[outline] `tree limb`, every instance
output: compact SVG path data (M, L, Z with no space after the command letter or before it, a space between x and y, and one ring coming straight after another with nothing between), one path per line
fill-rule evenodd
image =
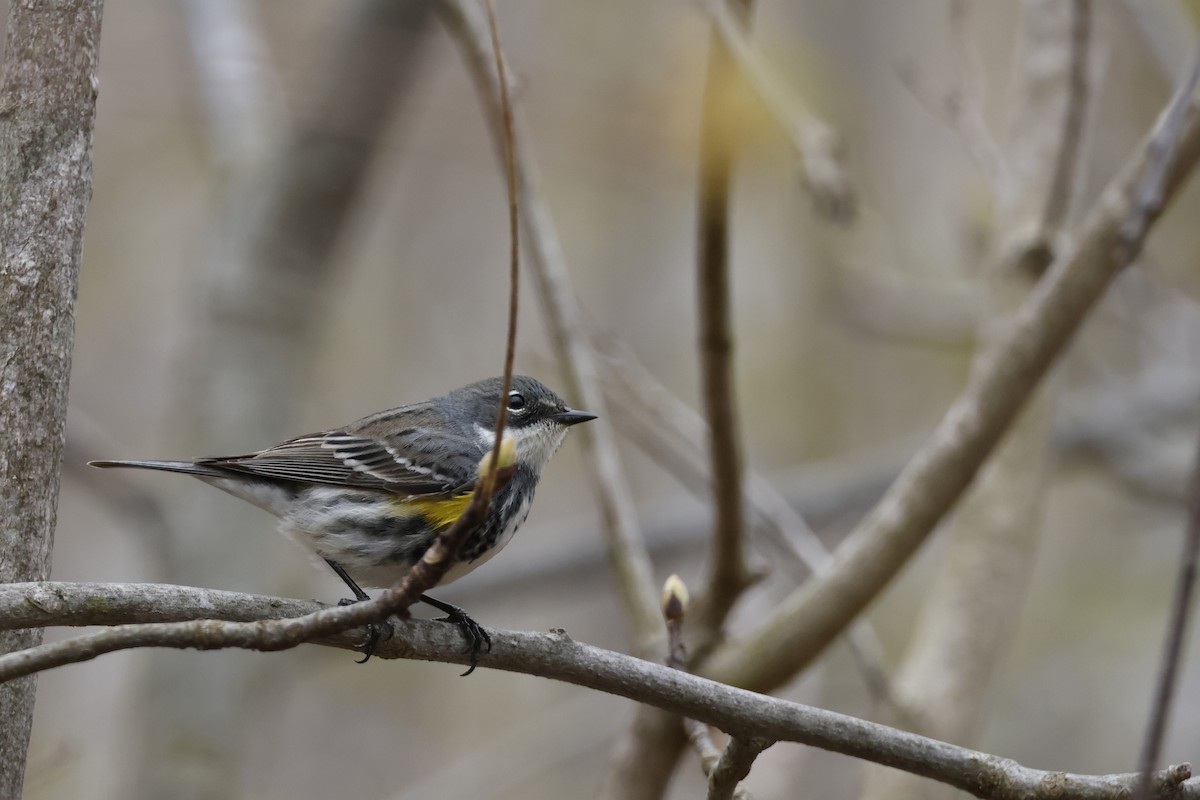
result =
M808 664L868 604L910 558L962 492L1112 279L1131 261L1162 205L1148 213L1140 237L1131 242L1122 236L1123 226L1135 205L1140 176L1153 159L1152 136L1105 190L1083 225L1076 244L1064 251L1014 317L1011 326L978 360L967 385L924 447L911 461L882 500L835 553L835 565L784 600L774 617L743 641L721 647L700 671L721 681L762 690L774 688ZM1166 174L1165 200L1176 193L1200 157L1200 112L1177 96L1169 111L1182 103L1188 106L1175 157Z
M664 666L574 641L563 631L547 633L493 631L493 649L479 658L481 666L558 680L658 706L674 714L690 716L734 736L801 743L911 771L980 796L997 800L1125 798L1137 774L1083 775L1032 769L1005 759L848 716L732 687ZM370 618L361 612L371 601L330 609L313 602L253 596L188 587L121 584L27 583L0 585L0 619L7 625L26 623L88 625L113 620L183 619L190 613L194 622L129 624L98 633L87 646L73 654L84 658L96 656L95 645L186 647L204 649L242 645L222 633L281 623L283 631L321 615L353 615L359 623ZM408 620L395 625L395 636L380 645L379 656L464 664L469 660L456 627L438 621ZM1155 798L1200 798L1200 780L1190 780L1190 766L1180 765L1155 773ZM0 657L0 680L20 673L54 644ZM257 615L259 622L225 622L214 619L194 620L195 616L224 614L246 619ZM306 615L278 621L280 612Z
M1022 611L1041 529L1041 514L1050 463L1049 433L1058 394L1057 381L1043 381L980 471L944 534L948 539L938 570L927 590L895 686L904 707L918 715L916 732L971 743L984 716L996 672L1010 648ZM1082 159L1082 124L1091 90L1087 77L1091 0L1026 0L1021 5L1016 112L1008 155L1009 179L998 196L999 244L981 276L979 293L985 301L977 326L978 349L985 349L1004 328L1052 259L1075 196L1077 163ZM914 800L942 796L920 778L874 766L865 772L860 800Z
M720 647L696 671L722 682L765 691L776 687L810 663L867 605L911 557L963 491L1033 390L1116 275L1133 259L1145 235L1200 159L1200 114L1182 90L1175 95L1150 134L1101 195L1072 246L1062 252L1008 327L977 361L967 385L925 445L899 475L882 500L837 549L833 566L784 599L773 617L746 638ZM635 721L643 751L655 754L652 770L641 770L654 792L666 782L686 742L677 724L660 713L639 712ZM1163 201L1146 214L1135 240L1122 234L1132 210L1146 206L1137 200L1147 166L1162 162L1162 130L1167 119L1182 116L1171 165L1164 172Z

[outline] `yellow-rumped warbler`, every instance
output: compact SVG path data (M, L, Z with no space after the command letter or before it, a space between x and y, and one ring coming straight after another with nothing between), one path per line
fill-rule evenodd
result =
M341 428L301 436L249 455L201 458L190 461L92 461L91 466L142 468L187 473L280 517L281 530L322 557L361 601L369 596L358 585L389 586L404 577L440 533L464 512L479 478L480 462L493 446L502 379L490 378L455 390L443 396L370 415ZM495 493L486 522L466 540L444 582L450 582L484 563L507 544L527 516L541 472L565 438L569 426L596 418L591 414L569 408L556 394L534 378L514 375L507 399L507 432L516 444L516 469L510 480ZM472 644L472 670L481 645L490 638L462 609L422 595L422 601L448 613L448 620L460 626ZM366 648L369 657L377 631Z

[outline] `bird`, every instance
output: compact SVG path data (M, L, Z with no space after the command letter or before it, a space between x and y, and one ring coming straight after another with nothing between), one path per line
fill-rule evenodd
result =
M385 587L401 581L443 530L451 526L468 506L495 441L495 430L504 382L495 376L466 385L435 398L374 413L344 426L292 438L269 448L244 455L195 458L191 460L96 460L88 465L99 468L134 468L188 474L279 517L279 529L328 564L354 594L353 603L370 597L360 586ZM541 474L563 442L570 427L597 418L593 414L568 407L559 396L535 378L515 374L504 402L508 408L505 435L515 446L515 466L509 481L495 490L486 520L466 539L443 583L454 581L488 561L509 542L528 515ZM483 644L491 645L488 633L460 608L422 594L421 601L446 613L445 620L458 625L468 640L471 654L469 673L474 670ZM370 658L380 633L372 627L362 662Z

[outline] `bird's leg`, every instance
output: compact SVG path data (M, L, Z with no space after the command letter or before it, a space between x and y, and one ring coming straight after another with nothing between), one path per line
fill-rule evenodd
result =
M470 656L470 668L462 676L469 675L475 670L482 647L485 643L489 652L491 651L491 639L489 634L461 608L435 599L423 594L420 598L421 601L447 614L442 620L457 625L469 642Z
M338 605L342 606L370 599L369 595L357 584L341 565L329 559L324 560L345 583L355 595L354 599L340 599ZM382 632L383 626L388 626L390 639L390 624L385 621L378 623L370 623L367 627L367 639L363 646L364 657L356 663L365 663L374 653Z

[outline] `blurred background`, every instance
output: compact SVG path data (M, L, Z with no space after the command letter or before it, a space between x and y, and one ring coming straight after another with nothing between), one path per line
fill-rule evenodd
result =
M79 302L68 445L52 577L71 581L168 582L337 601L345 587L274 531L274 519L197 482L166 474L88 473L86 458L182 457L246 452L500 372L508 248L503 176L463 56L432 3L356 0L109 0L105 7L91 205ZM778 78L840 137L839 158L855 200L852 213L830 220L803 185L791 141L753 100L733 119L744 144L734 187L733 261L738 397L747 464L796 505L831 549L878 496L964 384L986 305L983 279L1003 236L997 191L1016 120L1025 3L813 1L758 5L752 39ZM360 667L349 653L308 646L284 653L130 651L42 675L26 787L27 798L226 797L243 799L593 797L634 709L632 703L559 683L483 669L461 680L457 666L374 660ZM1183 526L1182 490L1195 447L1200 367L1200 183L1194 181L1153 234L1141 267L1122 276L1053 375L1047 465L1033 507L1023 576L970 745L1041 768L1101 773L1133 770L1149 706ZM576 293L593 329L618 335L658 383L698 409L694 248L698 124L712 24L700 2L500 0L502 35ZM463 605L486 627L567 631L576 639L623 651L629 632L607 574L598 514L576 440L568 442L547 473L527 525L499 558L436 596ZM1093 88L1068 234L1154 121L1196 40L1195 5L1164 0L1095 3L1088 66ZM709 505L627 438L620 450L660 581L673 571L698 588L709 529ZM763 754L748 783L758 797L856 796L864 778L859 762L785 743ZM901 663L946 546L938 534L868 612L889 671ZM782 691L785 697L890 723L843 643ZM1191 647L1166 747L1167 761L1200 760L1200 666ZM529 279L522 307L517 370L564 386ZM774 571L739 603L730 630L749 630L796 584ZM705 785L689 753L670 797L697 797ZM613 380L609 414L645 416Z

